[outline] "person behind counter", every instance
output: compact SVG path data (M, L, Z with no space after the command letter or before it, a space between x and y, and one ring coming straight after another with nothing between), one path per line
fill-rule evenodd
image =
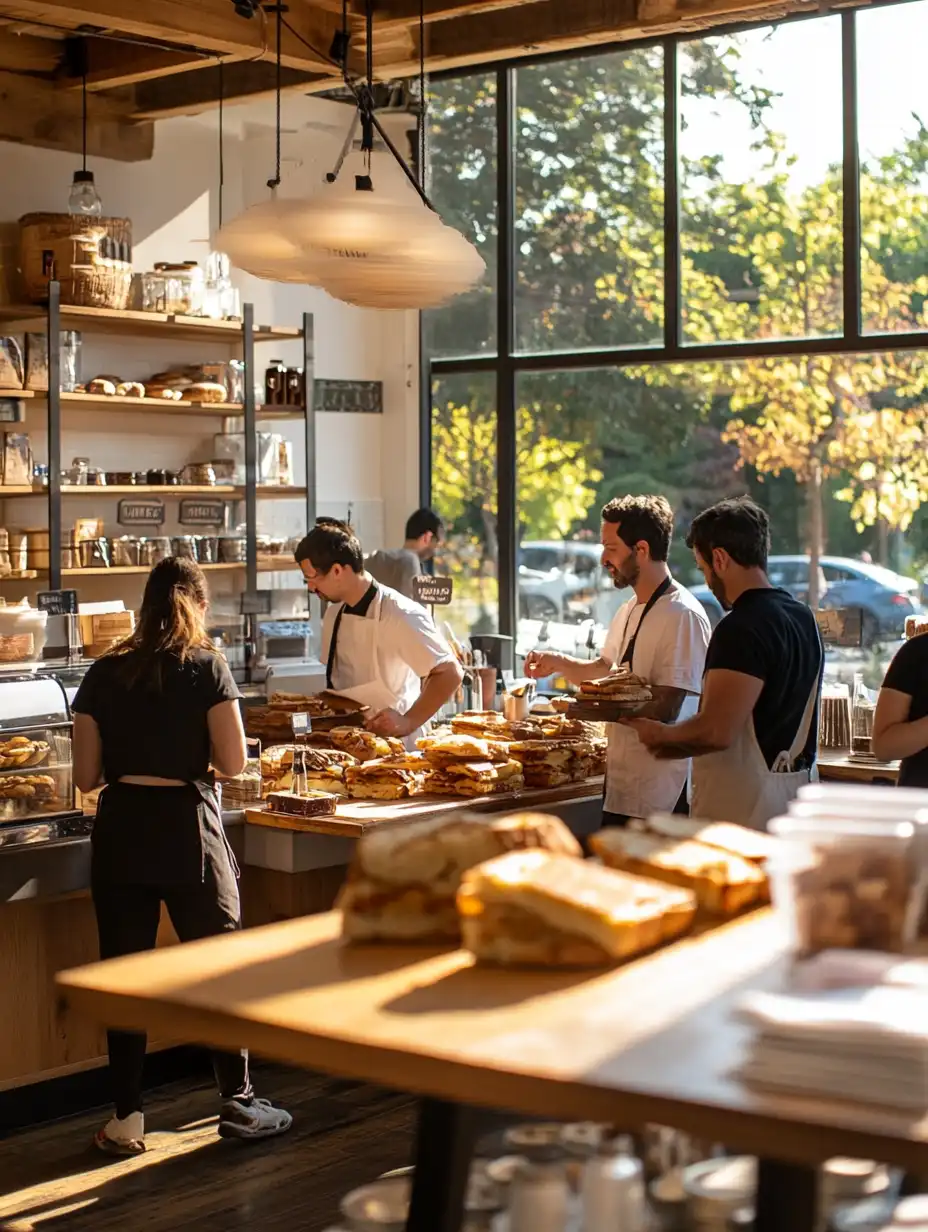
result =
M442 521L434 511L428 508L421 508L410 516L406 525L404 547L397 549L375 551L365 559L365 568L374 580L408 598L413 599L413 579L423 573L422 563L432 560L442 540L444 529Z
M154 949L163 901L181 942L239 929L238 869L226 839L210 767L230 778L245 768L246 748L236 686L223 658L213 648L203 624L209 598L203 573L193 561L168 557L152 570L145 588L136 632L89 668L74 700L73 781L85 793L104 783L92 835L91 885L102 959ZM146 1035L110 1030L108 1044L116 1113L95 1136L95 1145L109 1154L132 1155L145 1151L142 1082ZM290 1114L253 1095L246 1051L233 1054L214 1052L214 1068L221 1098L219 1133L226 1138L263 1139L286 1131L293 1124Z
M527 675L541 679L558 673L574 684L601 677L622 664L648 681L655 696L653 713L669 723L696 713L710 628L703 606L685 589L674 583L667 564L673 532L673 514L667 499L657 496L630 496L607 503L602 512L603 563L617 589L631 587L635 593L614 615L600 658L593 662L556 654L530 652L524 665ZM645 817L655 812L686 811L688 761L660 762L651 757L632 729L610 723L603 819L603 825L622 825L631 817Z
M726 499L696 517L687 540L708 585L728 613L717 626L709 643L700 709L695 717L674 727L644 718L628 721L657 759L694 758L692 815L711 820L725 820L762 829L814 775L818 730L817 714L824 663L822 642L813 612L785 591L772 586L766 572L770 544L768 514L748 498Z
M875 756L885 761L901 760L898 786L928 788L928 634L921 633L911 638L898 650L889 667L880 690L874 721L872 737L872 750Z
M310 590L328 603L322 633L322 656L326 664L326 687L372 708L366 726L377 734L402 738L411 750L426 724L453 695L464 678L461 667L424 608L389 587L379 584L364 569L364 558L359 540L348 524L322 518L296 548L295 556Z

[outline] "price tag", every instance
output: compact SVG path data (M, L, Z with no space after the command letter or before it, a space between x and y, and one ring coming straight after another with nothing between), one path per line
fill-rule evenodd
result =
M46 612L50 615L65 615L78 614L78 592L73 589L64 589L60 590L38 592L36 599L38 610Z
M312 730L311 716L307 713L303 712L296 712L291 715L291 726L294 738L297 742L306 737Z
M153 499L131 498L119 501L117 519L120 525L151 525L160 526L165 522L165 506L163 501Z
M241 615L270 615L272 608L272 598L273 592L268 590L260 590L252 592L245 592L241 595L240 606Z
M446 606L451 603L453 591L453 579L433 577L428 575L422 575L414 578L412 582L413 597L415 601L428 606Z

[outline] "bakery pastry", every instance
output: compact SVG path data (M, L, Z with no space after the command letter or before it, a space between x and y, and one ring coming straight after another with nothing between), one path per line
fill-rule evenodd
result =
M602 966L626 959L679 936L690 926L697 907L693 893L622 873L571 857L544 851L513 852L473 868L463 877L457 900L464 946L482 960L503 965L537 965L547 967Z
M607 866L693 890L702 909L714 915L729 915L767 899L769 890L766 876L756 865L730 852L693 840L677 840L627 829L609 827L590 837L590 846Z
M525 786L521 763L513 760L504 763L478 762L453 763L443 768L431 768L423 782L423 790L427 793L452 796L473 797L518 791Z
M102 396L115 396L118 388L118 383L113 380L101 377L93 379L87 383L86 388L87 393L91 395Z
M272 792L267 799L267 807L271 812L300 817L330 816L335 814L337 798L333 793L308 791L298 794L287 792Z
M562 821L552 816L528 813L505 816L479 816L464 813L449 817L434 817L376 829L359 838L348 874L336 905L343 911L343 934L358 942L370 940L456 942L460 934L455 898L463 873L476 865L509 851L535 847L580 857L581 847Z
M778 840L772 835L728 822L705 822L676 814L657 814L635 825L635 829L642 829L665 838L676 839L691 839L735 854L751 863L764 867L779 847Z
M405 767L404 756L394 760L390 758L377 758L346 769L345 780L349 796L358 799L389 800L404 798L415 792L421 785L421 775Z
M453 734L439 739L426 737L417 742L423 753L425 758L431 765L439 767L465 761L492 762L509 760L508 751L500 742L492 742L469 735L461 734Z
M11 774L9 775L0 775L0 799L47 799L55 796L56 789L55 781L51 776L38 774Z
M625 669L620 669L601 678L584 681L580 687L581 698L599 700L622 701L646 701L652 698L651 690L645 680Z
M331 729L325 736L325 741L334 747L350 753L361 762L397 755L402 755L405 751L402 741L389 737L383 737L362 728L341 726Z
M223 403L228 400L227 391L224 385L206 381L190 383L181 390L181 400L186 401L206 404Z
M116 387L116 395L122 397L144 398L146 394L145 386L139 382L130 381L120 382Z
M261 764L264 795L277 791L291 791L298 777L300 786L309 791L323 791L346 797L348 793L344 777L346 768L360 764L356 758L342 750L327 750L289 744L265 749L261 755Z
M50 753L50 746L46 741L32 740L23 736L17 736L5 741L0 741L0 769L27 768L41 765L46 761Z

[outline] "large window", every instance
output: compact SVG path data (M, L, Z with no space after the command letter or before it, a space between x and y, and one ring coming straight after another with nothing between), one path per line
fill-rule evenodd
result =
M620 599L599 566L599 515L603 502L629 492L662 492L674 505L679 530L671 564L682 581L699 587L682 533L695 513L726 494L748 491L771 511L778 580L803 597L839 599L863 566L885 564L913 579L894 592L884 573L890 615L875 616L894 637L901 593L916 593L928 556L928 89L918 56L928 34L928 0L799 19L734 33L672 38L613 51L500 66L497 72L437 83L431 142L440 207L479 243L494 267L486 287L427 320L423 337L431 367L431 499L452 524L445 567L460 581L452 623L460 633L496 625L526 650L540 639L569 650L596 643Z

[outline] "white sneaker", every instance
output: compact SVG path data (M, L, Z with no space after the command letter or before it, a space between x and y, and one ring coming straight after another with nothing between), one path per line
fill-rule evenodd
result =
M141 1155L146 1149L144 1139L144 1114L139 1110L122 1119L113 1116L102 1129L98 1131L94 1138L94 1144L102 1151L109 1154L121 1156Z
M274 1106L266 1099L252 1098L248 1100L239 1100L235 1099L224 1101L221 1108L218 1129L219 1135L225 1138L234 1138L252 1140L268 1138L287 1132L292 1127L292 1116L284 1110Z

